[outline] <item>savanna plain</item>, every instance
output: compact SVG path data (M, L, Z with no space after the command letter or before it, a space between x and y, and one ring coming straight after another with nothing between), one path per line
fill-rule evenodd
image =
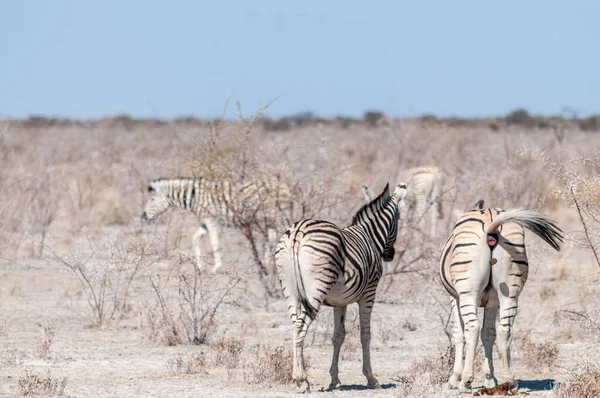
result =
M600 234L600 192L598 185L600 135L563 119L544 124L491 121L452 123L430 118L407 120L320 120L284 125L252 117L233 122L181 119L167 122L116 117L92 121L68 121L39 118L0 121L0 392L1 396L150 397L296 396L291 377L291 326L273 263L261 257L267 233L263 215L275 220L278 236L302 216L326 219L344 227L364 202L361 183L379 193L388 181L394 187L402 170L425 164L435 165L443 173L442 214L432 231L427 220L401 220L394 261L385 264L372 317L371 359L381 390L365 389L357 306L349 306L340 363L341 390L327 391L332 350L333 311L324 307L309 330L305 350L312 395L339 397L438 397L471 394L445 388L451 369L450 298L439 282L439 255L458 215L481 198L487 207L534 209L552 218L566 234L560 253L553 250L533 234L526 232L530 274L520 299L513 340L513 363L520 393L551 397L600 396L600 358L599 261L596 255ZM150 224L140 219L151 179L176 176L203 177L237 183L271 181L265 200L243 204L241 225L222 228L223 267L211 274L213 256L207 239L202 240L202 261L197 264L191 242L200 220L188 210L172 209ZM481 343L479 344L473 393L483 384Z

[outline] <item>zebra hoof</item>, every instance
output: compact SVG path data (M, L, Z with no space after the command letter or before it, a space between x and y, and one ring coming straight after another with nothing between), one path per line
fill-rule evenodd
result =
M460 381L460 375L455 375L453 374L450 378L447 384L447 387L450 389L457 389L459 385Z
M369 381L367 387L370 389L381 389L379 382L375 379Z
M330 383L327 389L327 391L331 391L338 390L341 388L341 382L339 381L335 382Z
M296 382L297 386L296 391L298 393L310 393L310 385L307 380L302 380L304 381L298 381Z

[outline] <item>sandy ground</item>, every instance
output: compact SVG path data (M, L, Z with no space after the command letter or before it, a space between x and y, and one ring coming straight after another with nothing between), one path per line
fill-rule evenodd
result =
M208 374L196 375L172 375L167 362L178 355L211 350L210 345L168 347L150 341L144 331L141 315L133 311L117 326L100 329L89 327L85 317L85 298L72 274L53 263L43 260L3 262L0 281L1 315L5 321L1 341L0 393L4 396L18 396L18 379L29 373L44 375L49 371L53 378L67 377L66 395L74 397L123 397L146 396L176 397L241 396L295 396L292 385L248 385L239 374L230 379L223 368L207 368ZM435 310L427 304L427 292L418 292L419 286L411 286L411 277L407 274L397 281L394 289L401 289L386 295L386 302L377 303L374 311L372 354L374 370L382 386L381 390L366 390L361 368L360 344L355 320L356 310L349 310L348 334L342 353L340 377L344 385L340 391L322 392L329 382L328 370L331 356L332 313L330 309L322 310L307 337L311 366L309 373L313 395L340 397L379 397L396 396L400 377L411 374L411 365L420 358L440 356L446 340L441 323ZM550 396L553 384L561 381L569 368L586 358L597 361L600 357L600 346L595 333L572 323L556 320L555 313L558 309L583 308L588 292L598 291L594 284L595 271L586 254L575 250L569 252L564 275L560 280L554 278L556 263L560 257L542 248L540 241L533 238L534 247L530 252L531 271L529 280L520 302L521 306L515 332L514 365L521 387L529 390L531 396ZM247 308L228 309L219 319L219 333L243 338L250 342L268 342L272 344L289 346L292 341L283 300L273 300L267 308L261 303L256 303L254 311ZM528 333L532 341L554 343L558 349L557 365L551 369L535 369L525 366L523 359L528 353L519 348L518 340ZM55 333L46 359L40 355L43 325L53 325ZM462 394L438 389L422 396L453 396ZM482 374L478 372L475 384L482 383Z

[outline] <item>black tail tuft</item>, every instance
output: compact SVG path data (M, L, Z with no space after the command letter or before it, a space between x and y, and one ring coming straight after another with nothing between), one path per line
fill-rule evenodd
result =
M301 300L303 307L304 307L309 318L314 321L315 317L316 319L317 312L316 308L311 304L307 298L302 298Z

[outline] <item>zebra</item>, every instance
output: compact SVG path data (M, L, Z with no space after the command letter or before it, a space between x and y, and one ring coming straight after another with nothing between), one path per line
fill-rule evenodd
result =
M379 384L372 371L370 359L370 319L379 280L382 274L382 261L392 261L395 253L394 246L397 236L399 215L398 204L406 196L406 185L402 183L390 195L389 182L377 198L364 186L363 191L369 202L359 209L352 219L351 225L342 229L328 221L309 219L298 221L284 233L278 243L275 254L276 267L291 319L293 335L293 378L300 392L311 391L304 366L303 347L305 336L310 325L314 320L321 305L334 307L333 359L330 370L331 380L329 390L341 387L338 375L338 364L340 349L345 337L345 328L344 324L347 305L358 302L363 356L363 372L370 388L379 388Z
M200 248L200 244L203 237L208 235L213 254L214 262L213 273L223 266L220 239L221 226L231 227L240 226L245 220L244 207L255 209L257 203L269 196L271 200L284 198L291 205L290 195L286 190L273 187L274 182L249 183L240 185L233 184L229 181L212 181L202 177L196 178L160 178L149 182L148 191L153 193L144 207L142 219L150 221L155 219L172 206L192 211L200 218L201 224L192 239L192 245L194 250L196 263L200 266L202 253ZM275 228L271 221L275 215L261 213L266 220L267 240L265 244L265 252L264 261L268 262L277 239Z
M435 212L429 212L430 216L430 230L432 235L435 234L436 228L437 220L444 218L442 203L440 199L442 184L442 175L439 169L432 165L424 165L411 168L400 173L398 179L400 181L405 181L407 185L407 195L401 206L401 218L405 219L409 222L416 219L420 221L421 226L430 207L435 206Z
M513 324L517 313L518 299L528 277L528 265L524 237L525 227L541 238L558 252L563 241L562 230L552 221L538 212L519 209L508 210L498 209L483 209L484 203L481 199L476 205L457 220L450 236L444 245L440 259L440 277L442 284L451 296L453 321L452 340L455 350L454 366L448 383L450 388L469 388L473 380L473 364L480 326L477 316L478 307L484 307L483 326L481 334L485 357L483 368L485 375L485 386L489 388L499 383L495 376L492 356L493 346L498 334L497 345L503 368L501 381L516 388L515 377L511 367L510 347L512 342Z

